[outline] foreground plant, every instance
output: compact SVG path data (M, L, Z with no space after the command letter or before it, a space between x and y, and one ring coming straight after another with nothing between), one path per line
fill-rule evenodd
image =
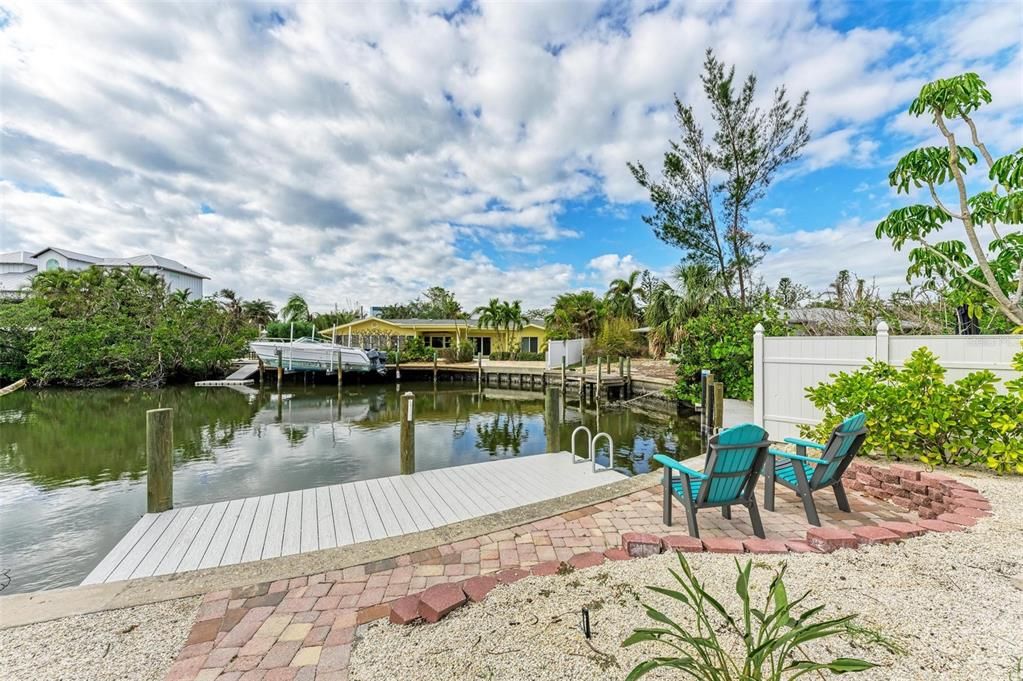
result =
M808 659L800 645L814 640L846 634L855 614L819 622L814 620L825 606L812 607L797 615L796 610L810 592L790 602L784 584L784 567L774 575L762 610L752 606L750 592L751 560L741 567L736 560L738 572L736 591L743 603L741 618L733 617L701 584L683 556L679 554L682 574L669 570L681 587L680 591L650 586L650 590L681 602L695 617L695 627L686 628L651 606L645 605L649 618L665 626L657 628L638 628L621 644L625 647L644 642L654 642L668 646L673 654L643 661L629 673L627 680L638 679L654 669L663 668L675 669L692 678L702 681L776 681L795 679L812 672L826 670L836 673L856 672L875 667L874 663L852 658L837 658L829 662L818 662ZM720 640L719 632L742 639L744 648L739 655L733 655L728 644Z

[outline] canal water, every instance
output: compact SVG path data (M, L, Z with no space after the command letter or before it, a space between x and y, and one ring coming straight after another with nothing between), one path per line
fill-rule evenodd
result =
M280 401L275 393L250 389L174 387L157 390L25 390L0 398L0 585L10 579L2 594L77 585L146 510L145 411L161 407L173 407L175 443L174 497L176 506L220 501L398 474L398 390L392 385L346 386L340 401L336 388L289 386ZM424 470L548 452L551 445L567 449L571 432L578 424L610 434L615 444L615 465L628 474L651 471L653 453L661 452L685 458L699 452L699 435L695 420L652 416L625 410L581 411L575 401L557 405L558 428L549 428L545 421L545 395L537 392L485 389L459 384L403 383L399 389L416 393L416 468ZM608 463L605 445L598 452L598 462Z

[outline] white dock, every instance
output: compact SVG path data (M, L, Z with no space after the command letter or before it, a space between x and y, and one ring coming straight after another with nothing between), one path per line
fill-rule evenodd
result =
M143 516L81 584L110 582L235 564L330 548L417 532L559 497L625 479L623 474L609 470L593 471L589 463L580 459L574 464L570 453L562 452L479 463L376 479L180 508Z

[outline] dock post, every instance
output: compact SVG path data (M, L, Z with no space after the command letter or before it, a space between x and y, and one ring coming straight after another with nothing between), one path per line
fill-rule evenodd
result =
M561 360L561 388L562 392L565 392L566 386L567 361L564 355Z
M703 418L704 432L709 434L714 426L714 373L710 371L707 374L707 381L704 388L703 401Z
M276 351L277 363L277 387L279 393L282 389L283 373L283 351L279 347Z
M171 509L173 505L173 411L170 407L146 411L147 471L147 513L158 513Z
M337 386L340 391L343 383L342 362L342 356L340 351L339 351L336 358L337 380Z
M583 375L585 376L586 372L586 358L585 354L581 354L581 370Z
M548 453L562 451L560 439L560 390L556 387L549 387L546 392L545 397L545 426L547 438L547 449Z
M483 383L483 366L482 361L483 357L482 354L482 350L481 350L478 357L478 382L482 389Z
M599 404L602 394L602 373L603 365L602 358L598 356L597 361L597 370L595 390L594 397L595 401Z
M723 426L723 412L724 390L724 385L721 381L714 384L714 425L716 430L720 430Z
M437 356L438 354L436 349L433 354L433 382L435 386L438 379Z
M406 391L400 398L400 474L407 475L415 472L415 432L414 409L414 394Z
M619 377L624 377L624 370L625 358L622 356L618 356L618 373Z
M632 398L632 386L631 363L631 356L626 358L626 391L627 397Z
M400 350L397 350L395 355L396 371L396 380L399 381L401 380L400 365Z
M259 384L261 388L264 380L264 364L262 359L258 359L258 364Z

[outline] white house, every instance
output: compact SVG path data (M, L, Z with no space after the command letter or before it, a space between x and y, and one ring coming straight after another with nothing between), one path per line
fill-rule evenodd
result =
M110 267L123 267L136 266L148 273L155 274L163 278L171 291L187 290L189 298L201 298L203 294L203 280L210 278L174 260L151 254L122 258L106 258L74 252L66 249L48 247L35 253L20 251L0 254L0 293L11 293L28 287L34 274L41 270L66 269L82 270L91 266Z

